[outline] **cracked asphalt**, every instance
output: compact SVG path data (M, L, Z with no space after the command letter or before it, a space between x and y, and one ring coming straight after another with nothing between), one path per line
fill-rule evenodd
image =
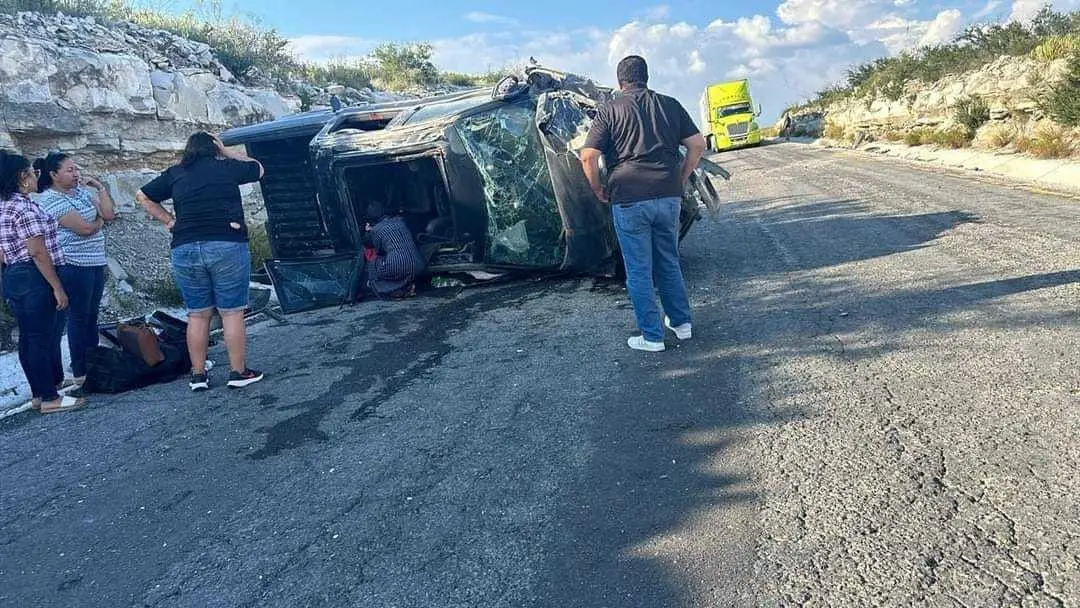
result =
M617 284L589 279L531 281L293 316L289 325L262 324L252 330L252 364L269 372L267 380L246 390L190 394L182 382L95 400L84 412L46 417L29 413L0 421L0 606L210 607L384 606L389 607L1080 606L1080 312L1080 202L893 160L782 143L717 157L735 176L719 186L728 203L693 229L681 249L695 314L695 338L659 354L632 353L623 345L633 326L625 291Z

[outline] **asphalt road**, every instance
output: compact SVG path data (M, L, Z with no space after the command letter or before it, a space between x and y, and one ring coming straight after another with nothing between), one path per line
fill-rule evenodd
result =
M720 190L730 202L690 233L682 249L695 315L695 339L657 355L631 352L624 345L633 323L621 286L586 279L533 282L295 316L289 326L261 325L252 334L252 364L271 376L241 393L220 388L193 397L182 382L94 402L85 412L46 417L29 413L0 421L0 606L367 607L1080 606L1080 202L851 153L784 143L717 157L736 176Z

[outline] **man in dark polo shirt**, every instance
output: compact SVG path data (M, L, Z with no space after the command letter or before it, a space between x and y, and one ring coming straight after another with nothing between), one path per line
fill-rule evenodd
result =
M629 55L618 64L617 75L622 95L599 109L581 153L583 168L596 196L612 205L614 224L626 269L627 285L641 335L629 338L628 345L633 349L654 352L664 351L664 325L681 340L690 339L692 334L690 305L679 261L678 241L681 200L686 183L705 150L705 140L682 105L675 99L647 89L648 71L645 59ZM608 191L600 183L598 160L602 155L609 170ZM662 322L654 291L659 291L665 315ZM680 153L680 145L686 148L686 158Z

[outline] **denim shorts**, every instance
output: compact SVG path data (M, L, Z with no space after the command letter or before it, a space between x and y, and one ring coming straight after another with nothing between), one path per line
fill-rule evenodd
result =
M221 313L243 311L248 305L251 268L250 251L247 242L213 241L202 241L180 245L172 249L171 260L173 276L182 294L185 306L192 313L202 312L216 308Z

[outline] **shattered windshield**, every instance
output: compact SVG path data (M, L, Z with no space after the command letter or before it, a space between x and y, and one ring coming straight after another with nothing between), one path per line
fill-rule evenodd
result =
M488 221L487 260L497 264L518 264L539 267L555 267L561 265L564 255L564 246L561 240L563 229L547 164L534 122L534 109L523 105L504 105L491 110L463 118L455 125L468 153L473 159L483 179Z

